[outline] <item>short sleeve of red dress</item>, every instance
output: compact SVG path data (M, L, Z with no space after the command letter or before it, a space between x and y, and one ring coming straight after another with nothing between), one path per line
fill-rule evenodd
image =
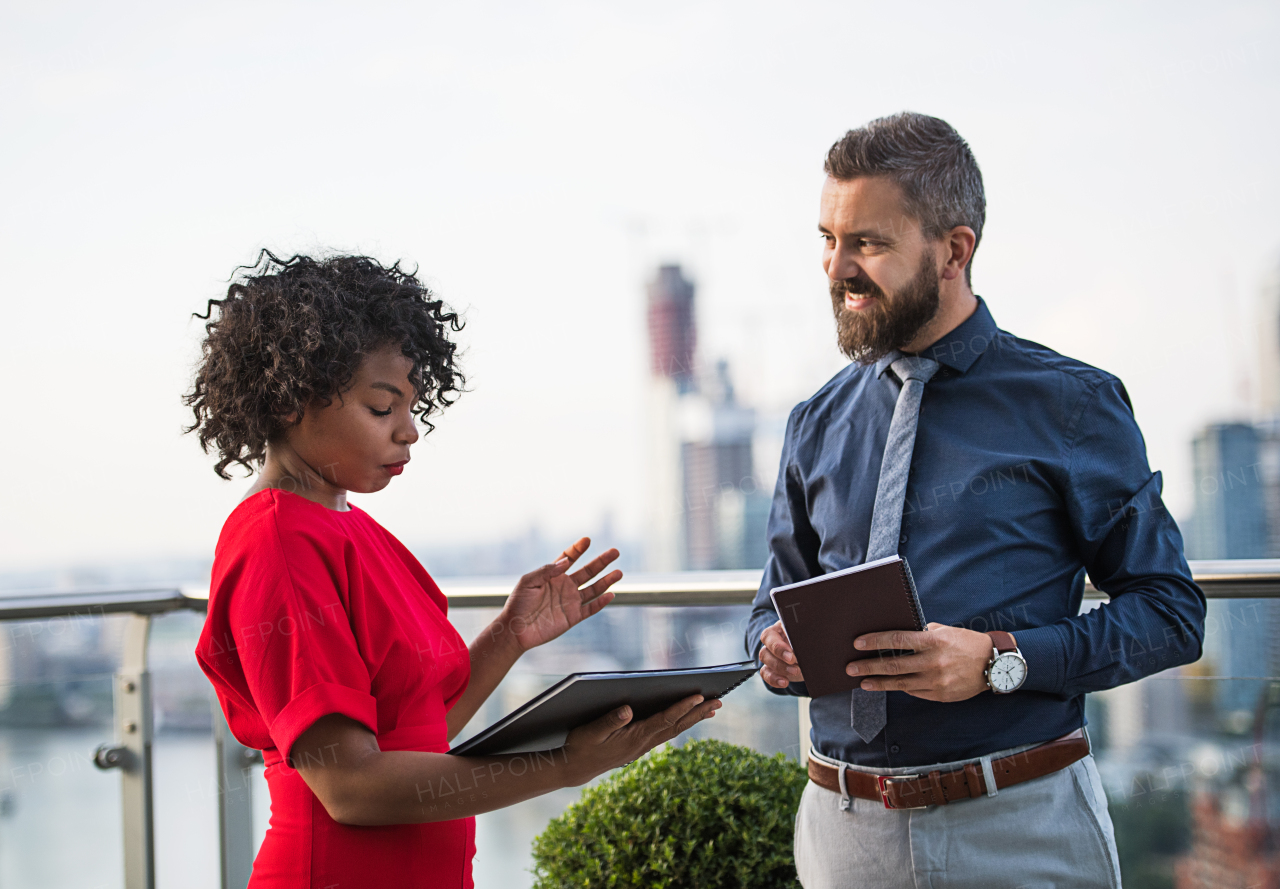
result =
M263 491L243 501L225 523L214 558L208 617L195 654L214 686L232 732L244 745L263 750L272 802L271 825L255 863L251 884L255 889L324 886L470 887L470 863L474 850L474 819L381 827L346 827L333 821L289 762L324 753L295 749L295 741L322 715L341 714L360 723L376 734L381 750L448 750L446 715L470 677L468 648L447 619L447 603L439 589L408 550L358 507L339 513L287 492Z

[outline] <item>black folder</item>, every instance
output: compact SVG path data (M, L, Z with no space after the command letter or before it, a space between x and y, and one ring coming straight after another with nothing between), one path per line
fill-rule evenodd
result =
M551 750L561 746L571 730L599 718L623 705L630 705L633 711L632 723L649 718L691 695L700 694L708 700L722 697L752 676L760 667L754 661L688 669L614 672L576 673L566 677L504 718L448 752L454 755L482 756Z

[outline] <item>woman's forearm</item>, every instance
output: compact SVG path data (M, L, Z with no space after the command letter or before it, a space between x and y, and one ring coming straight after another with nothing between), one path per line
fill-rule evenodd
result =
M452 820L505 807L560 788L579 785L606 771L629 762L714 713L721 703L694 695L645 720L633 723L631 708L624 706L570 732L565 744L552 751L484 757L457 757L442 753L415 751L381 751L372 731L347 716L332 714L320 718L293 743L288 759L336 822L367 826Z
M464 757L409 751L388 751L372 756L344 776L343 787L335 795L335 819L346 824L365 826L442 821L471 816L512 805L555 790L581 783L564 748L545 752L488 757Z
M523 649L512 633L507 631L505 618L501 615L480 633L469 647L471 672L468 686L447 714L448 739L452 740L472 718L523 653Z
M563 749L538 753L483 757L459 757L441 753L414 751L381 751L369 729L344 716L335 714L321 718L293 744L290 760L336 822L351 825L379 825L449 820L490 811L593 778L588 757L572 757Z

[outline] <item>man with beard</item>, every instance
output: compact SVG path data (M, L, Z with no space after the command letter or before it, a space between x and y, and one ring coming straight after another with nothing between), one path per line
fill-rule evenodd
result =
M855 641L857 648L900 652L847 665L859 688L811 700L810 776L795 824L797 872L805 888L873 887L1119 886L1118 860L1105 797L1084 731L1084 696L1200 657L1206 601L1190 575L1178 529L1160 500L1161 477L1151 472L1125 388L1116 377L1000 330L970 283L970 262L981 237L986 208L981 174L967 143L943 120L905 112L848 132L827 154L819 224L841 350L854 361L790 414L769 524L770 554L745 641L775 693L806 696L804 677L770 601L770 589L898 553L912 566L928 630L871 634ZM1085 572L1111 602L1081 615Z

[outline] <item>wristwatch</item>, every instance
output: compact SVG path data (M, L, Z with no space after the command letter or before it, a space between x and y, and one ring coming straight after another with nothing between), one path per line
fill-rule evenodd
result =
M991 638L993 645L993 654L984 672L984 677L989 688L996 694L1008 694L1020 688L1026 679L1028 668L1025 660L1021 654L1012 635L1003 631L990 631L986 634Z

